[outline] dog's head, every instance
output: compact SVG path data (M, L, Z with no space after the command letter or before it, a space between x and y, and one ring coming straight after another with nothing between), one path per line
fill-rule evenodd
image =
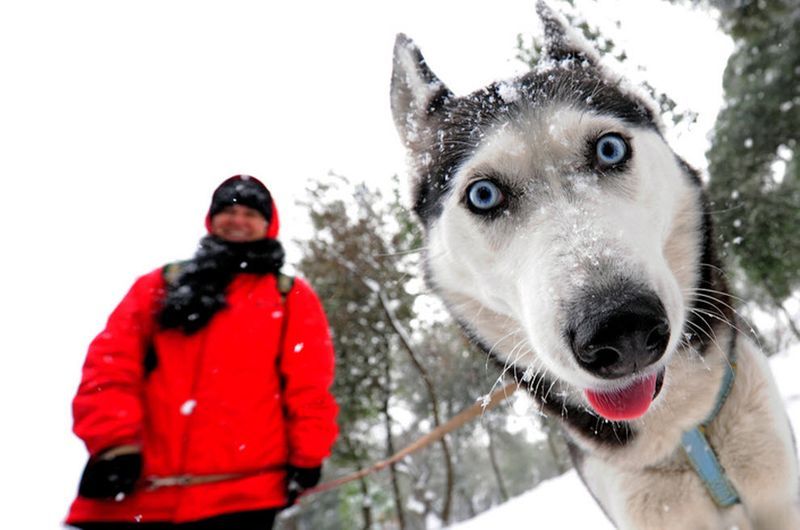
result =
M492 84L467 96L457 97L435 76L412 41L399 34L395 45L391 97L394 119L410 155L414 208L426 230L428 280L464 328L500 361L531 378L542 376L568 388L572 404L587 405L607 419L628 420L644 415L655 398L665 369L684 336L692 291L698 284L706 229L699 179L666 144L653 104L604 68L597 53L564 20L540 2L538 10L545 27L545 51L537 68L518 79Z

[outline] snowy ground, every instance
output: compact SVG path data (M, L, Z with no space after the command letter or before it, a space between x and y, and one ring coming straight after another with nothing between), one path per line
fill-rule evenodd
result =
M577 473L573 470L559 477L543 483L538 487L468 521L451 526L449 530L476 530L498 528L505 523L524 524L527 520L541 528L591 528L595 530L613 530L613 526L607 520L579 479ZM787 351L776 355L771 360L772 371L783 394L795 432L796 439L800 439L800 392L797 385L797 376L800 372L800 344Z
M506 523L514 523L514 527L527 528L580 528L598 530L614 530L613 526L607 519L583 485L575 471L572 470L561 476L544 482L535 489L516 497L497 507L487 511L468 521L448 527L452 530L474 530L496 528Z

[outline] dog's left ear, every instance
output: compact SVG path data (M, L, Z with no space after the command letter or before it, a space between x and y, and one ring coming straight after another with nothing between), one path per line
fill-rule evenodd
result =
M543 56L547 59L558 62L570 61L580 65L586 65L597 66L600 62L600 58L596 49L583 37L578 30L570 25L562 14L553 9L543 0L538 0L536 7L537 13L544 26L545 38Z
M453 97L452 93L429 68L423 56L414 42L403 34L398 34L395 42L392 78L391 83L391 107L395 124L406 146L414 150L420 149L429 137L432 118L446 100Z

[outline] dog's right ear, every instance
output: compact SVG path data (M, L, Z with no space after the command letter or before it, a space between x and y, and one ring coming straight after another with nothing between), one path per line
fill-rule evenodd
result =
M406 146L416 151L424 144L431 134L431 119L444 102L453 96L452 92L440 81L427 65L421 53L413 41L401 33L397 35L394 48L394 55L391 85L391 107L395 124Z
M558 62L567 61L574 61L580 64L585 64L596 66L601 62L596 49L582 36L578 30L570 25L562 14L550 7L545 0L538 0L536 6L537 13L544 27L545 38L543 56L548 59Z

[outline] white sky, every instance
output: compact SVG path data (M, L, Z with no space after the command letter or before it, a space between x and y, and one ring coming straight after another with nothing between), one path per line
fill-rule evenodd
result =
M394 35L401 30L416 40L434 71L459 95L495 80L523 72L514 58L517 34L538 32L532 0L300 1L295 2L178 0L96 1L11 0L0 3L0 169L4 203L0 217L5 242L0 279L3 369L0 373L0 400L4 434L0 443L0 484L4 522L16 528L55 529L67 510L85 457L81 443L70 434L70 400L76 387L86 347L135 277L167 261L192 255L212 190L224 177L245 172L265 180L279 204L285 241L308 233L304 212L293 206L307 184L331 171L384 187L393 174L404 174L404 156L389 114L388 91ZM579 3L590 22L607 25L635 64L647 66L646 78L684 105L701 113L700 124L674 144L694 165L704 166L705 137L720 104L722 70L732 46L705 12L690 12L660 0L605 0L599 6L588 0Z

